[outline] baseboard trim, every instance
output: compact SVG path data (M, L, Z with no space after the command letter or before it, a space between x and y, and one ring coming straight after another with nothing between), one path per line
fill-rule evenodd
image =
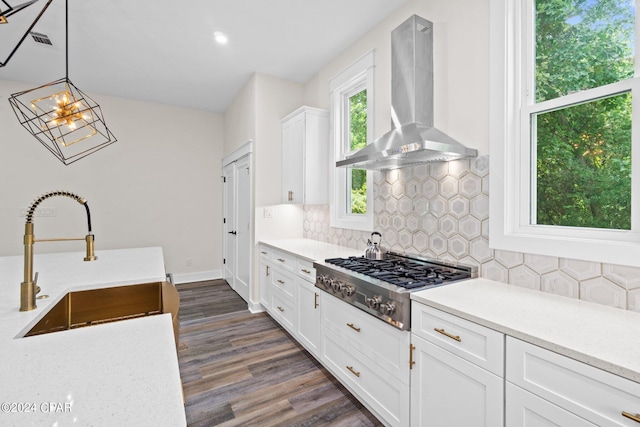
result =
M173 282L175 284L203 281L219 279L223 278L222 271L220 270L211 270L213 271L208 271L189 273L182 273L172 274Z
M253 314L259 313L265 311L263 306L259 303L255 303L251 302L252 303L248 303L248 310Z

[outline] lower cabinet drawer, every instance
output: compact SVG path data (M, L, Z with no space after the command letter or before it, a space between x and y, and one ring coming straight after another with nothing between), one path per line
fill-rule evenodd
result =
M640 384L517 339L508 336L507 341L506 380L598 426L639 426L640 424L622 415L622 411L634 415L640 413Z
M271 314L279 323L293 334L295 335L296 316L295 305L295 300L292 300L288 295L284 294L278 289L271 288Z
M367 355L386 370L404 383L409 384L409 362L410 332L399 330L352 306L322 291L321 295L322 303L322 324L354 348Z
M410 387L380 368L367 357L350 346L347 342L323 327L322 332L322 362L359 400L387 424L393 426L409 426Z
M293 274L282 271L278 268L273 268L271 271L271 279L272 287L280 290L290 298L295 301L297 293L297 280Z
M499 332L431 307L412 301L412 333L449 351L454 354L491 372L500 377L504 377L504 345L505 335Z
M516 427L595 427L596 425L581 418L523 389L508 382L505 383L505 425L508 427L512 426Z

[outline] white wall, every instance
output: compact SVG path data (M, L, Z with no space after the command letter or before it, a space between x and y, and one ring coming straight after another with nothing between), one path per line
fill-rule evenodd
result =
M90 94L102 107L106 123L118 139L116 143L68 166L62 164L20 125L6 99L13 93L29 87L0 79L0 111L0 256L19 255L23 251L24 218L19 217L19 208L28 206L38 195L54 190L67 190L85 197L90 205L97 253L102 249L153 246L163 246L167 271L176 274L222 271L221 229L222 213L221 209L222 185L220 181L223 144L223 118L218 114ZM54 197L42 203L41 207L54 207L58 210L55 218L38 217L34 219L36 238L85 236L86 232L85 210L70 198ZM84 250L83 242L36 243L36 253Z
M435 125L467 146L478 149L480 155L489 153L488 127L489 79L489 0L409 0L323 68L305 87L304 103L309 105L329 109L329 80L370 50L375 49L374 103L374 137L379 137L390 129L391 121L391 94L390 35L392 30L412 15L416 14L434 23L434 49Z
M223 155L225 156L231 153L249 140L255 140L256 127L255 90L255 74L246 83L224 114L224 144Z

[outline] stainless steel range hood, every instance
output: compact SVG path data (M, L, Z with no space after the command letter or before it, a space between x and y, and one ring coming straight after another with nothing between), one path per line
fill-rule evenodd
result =
M433 23L415 14L391 32L392 76L392 130L364 148L336 163L336 167L349 167L361 169L382 170L395 169L428 162L445 161L477 156L477 150L468 148L439 130L433 127Z

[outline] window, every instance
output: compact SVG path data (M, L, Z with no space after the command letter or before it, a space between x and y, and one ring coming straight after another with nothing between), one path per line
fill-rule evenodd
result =
M330 212L331 226L335 227L365 230L373 230L372 178L366 170L347 168L335 168L335 162L364 147L372 138L373 78L374 54L372 50L331 80L330 84L331 94L332 140L333 153L331 166L334 171L332 179L332 202Z
M634 122L640 125L639 83L635 75L635 0L491 0L491 167L492 171L490 245L494 248L629 265L640 265L640 256L634 256L640 248L640 159Z

